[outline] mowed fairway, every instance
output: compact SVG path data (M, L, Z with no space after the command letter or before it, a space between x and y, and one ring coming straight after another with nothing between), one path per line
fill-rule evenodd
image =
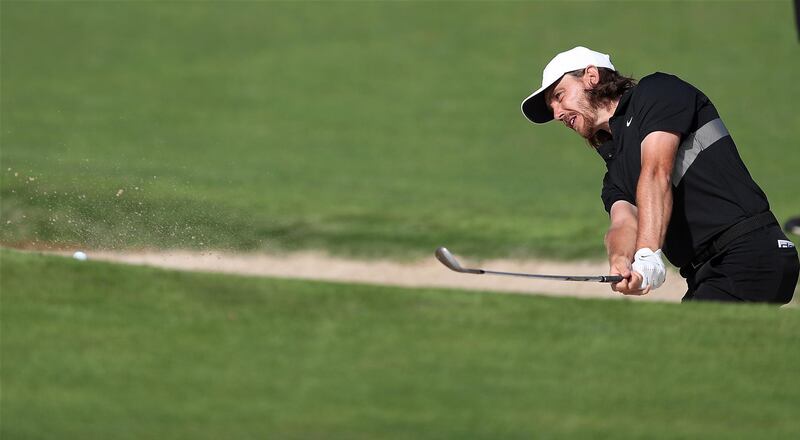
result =
M538 85L543 64L557 51L583 44L610 53L621 72L639 77L660 70L678 74L701 88L714 100L750 168L781 219L797 214L800 156L794 127L800 126L795 93L789 93L800 69L800 51L791 18L791 2L527 2L223 2L2 2L2 93L0 242L4 244L96 248L162 247L267 250L319 249L361 256L420 257L444 243L466 254L489 257L600 257L606 220L599 197L604 164L575 134L556 124L535 129L519 114L519 101Z
M797 213L797 190L800 186L796 81L800 58L790 2L314 2L2 1L0 15L0 331L1 368L0 435L3 439L112 439L671 438L800 438L798 369L800 320L797 309L706 304L679 305L519 296L183 273L94 261L97 250L204 251L281 255L297 249L375 261L427 258L441 244L475 260L495 258L601 259L607 218L599 198L604 163L573 133L556 124L534 128L519 114L519 101L539 84L542 66L556 52L581 44L610 53L621 72L639 77L659 70L674 73L699 86L714 102L780 220ZM89 262L13 251L7 247L86 249Z
M639 304L628 302L561 299L436 290L417 290L181 273L2 251L2 340L3 355L2 438L157 438L161 439L278 438L372 439L377 438L743 438L797 438L800 434L797 336L800 330L798 310L750 306Z

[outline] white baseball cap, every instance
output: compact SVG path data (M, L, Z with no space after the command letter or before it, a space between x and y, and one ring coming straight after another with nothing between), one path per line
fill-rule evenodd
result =
M546 123L554 118L552 112L546 104L544 98L544 91L559 80L566 73L585 68L591 65L616 70L610 60L610 56L595 51L579 46L567 51L559 53L548 63L543 72L542 81L542 86L523 101L521 105L522 113L533 123Z

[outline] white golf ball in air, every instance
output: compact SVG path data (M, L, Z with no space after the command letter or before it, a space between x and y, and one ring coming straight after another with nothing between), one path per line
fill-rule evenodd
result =
M77 251L73 254L73 258L77 260L84 261L88 259L87 254L81 251Z

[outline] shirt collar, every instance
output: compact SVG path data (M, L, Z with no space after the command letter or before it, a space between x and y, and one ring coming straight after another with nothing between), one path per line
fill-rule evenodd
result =
M635 87L624 92L620 99L616 109L609 121L610 126L614 124L615 120L619 118L620 116L624 116L626 112Z
M620 99L613 115L609 120L609 125L612 130L612 140L606 142L600 145L596 150L600 155L604 161L608 162L613 159L617 152L621 147L621 143L619 146L613 139L613 134L616 123L621 117L623 117L620 122L624 121L624 116L627 111L634 88L632 88L623 93ZM623 127L619 126L617 130L621 129Z

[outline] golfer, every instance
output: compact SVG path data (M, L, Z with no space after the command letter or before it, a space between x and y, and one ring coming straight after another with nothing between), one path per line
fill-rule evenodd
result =
M786 238L770 209L766 196L749 174L726 127L713 104L701 91L676 76L657 72L636 81L618 73L607 55L580 46L557 55L544 69L541 87L522 102L522 112L533 123L544 123L555 119L587 140L605 161L607 171L603 180L601 198L610 217L610 226L605 238L611 274L624 276L624 281L612 284L612 289L627 295L644 295L662 285L667 275L662 255L679 268L689 287L683 300L745 301L786 303L791 300L798 278L800 263L794 244Z

